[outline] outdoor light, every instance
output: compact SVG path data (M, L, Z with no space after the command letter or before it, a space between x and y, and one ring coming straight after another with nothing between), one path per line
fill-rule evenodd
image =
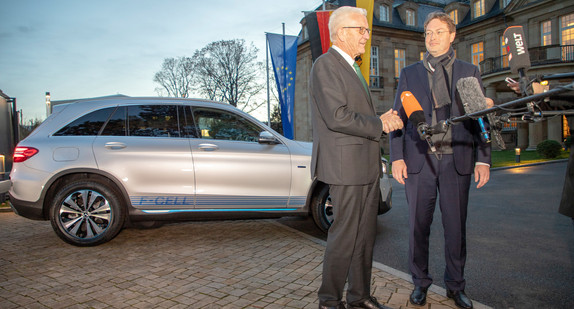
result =
M515 161L516 163L520 163L520 159L521 149L519 148L515 148Z
M50 92L46 92L45 94L46 98L46 116L48 117L51 113L51 107L50 109L51 101L51 97Z
M5 156L1 154L0 155L0 180L4 178L3 177L5 173Z

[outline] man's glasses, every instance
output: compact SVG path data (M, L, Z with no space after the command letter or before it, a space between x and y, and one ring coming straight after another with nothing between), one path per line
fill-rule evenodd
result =
M424 36L428 38L432 36L438 36L440 37L444 35L442 34L449 33L451 32L447 30L439 30L435 32L431 31L426 31L424 34Z
M371 29L363 27L342 27L345 28L354 28L359 29L359 34L364 35L366 31L369 35L371 33Z

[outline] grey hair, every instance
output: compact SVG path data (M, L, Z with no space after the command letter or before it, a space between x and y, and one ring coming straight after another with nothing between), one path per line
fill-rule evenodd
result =
M342 26L342 25L346 20L346 18L353 14L359 14L367 16L367 12L366 9L348 6L344 6L337 9L331 14L328 25L329 30L330 34L330 38L331 42L335 42L337 32Z

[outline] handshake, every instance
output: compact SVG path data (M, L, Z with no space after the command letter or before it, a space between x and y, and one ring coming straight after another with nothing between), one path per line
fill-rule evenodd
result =
M382 123L384 133L389 133L396 130L402 129L404 125L402 120L398 115L397 111L395 111L391 109L390 109L385 113L383 114L379 117Z

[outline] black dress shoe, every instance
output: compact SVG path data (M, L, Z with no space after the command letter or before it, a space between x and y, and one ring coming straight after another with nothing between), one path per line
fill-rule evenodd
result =
M467 296L464 291L464 290L459 291L455 291L447 290L447 297L453 299L457 307L466 309L470 309L474 307L473 306L472 302Z
M415 305L422 306L426 304L426 299L428 288L418 287L420 286L415 286L415 288L411 294L409 299L411 304Z
M319 305L319 309L346 309L346 307L345 302L340 302L338 305L334 306Z
M389 308L384 306L380 304L379 304L375 297L372 297L372 296L367 299L358 302L350 303L348 308L351 309L365 308L372 309L387 309Z

